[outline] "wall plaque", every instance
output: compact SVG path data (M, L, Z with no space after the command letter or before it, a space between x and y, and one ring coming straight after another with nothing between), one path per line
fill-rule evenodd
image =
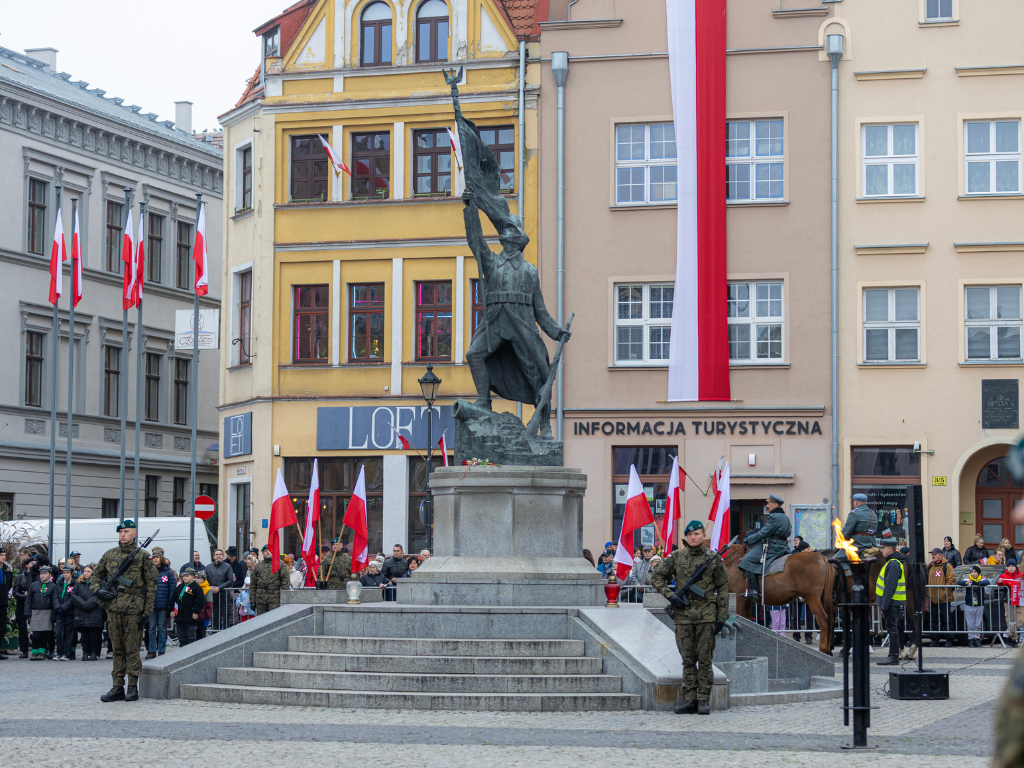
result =
M982 381L982 429L1019 429L1019 381L1015 379L990 379Z

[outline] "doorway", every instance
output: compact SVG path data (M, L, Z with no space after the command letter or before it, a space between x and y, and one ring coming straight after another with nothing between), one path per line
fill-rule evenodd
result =
M234 531L229 533L229 539L233 539L233 543L239 553L239 557L244 557L244 552L251 548L252 544L251 509L251 482L248 481L234 484L234 493L232 513Z
M1009 539L1016 551L1024 547L1024 525L1014 523L1013 518L1014 507L1024 492L1021 482L1012 479L1007 469L1005 457L1000 457L986 464L979 473L976 485L976 532L982 535L987 545L994 550L1003 538Z

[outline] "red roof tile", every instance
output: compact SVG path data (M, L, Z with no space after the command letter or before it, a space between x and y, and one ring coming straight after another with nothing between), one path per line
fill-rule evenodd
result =
M539 37L541 31L538 22L546 20L548 11L549 0L497 0L498 5L504 10L518 38L532 38Z

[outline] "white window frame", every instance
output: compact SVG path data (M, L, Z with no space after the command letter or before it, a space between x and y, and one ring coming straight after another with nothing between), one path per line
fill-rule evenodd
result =
M990 361L995 363L1022 362L1022 336L1024 336L1024 322L1021 317L1023 291L1021 284L1008 283L991 285L964 285L964 353L966 362ZM996 308L997 291L1001 288L1016 288L1018 293L1018 318L994 318L990 315ZM990 318L968 318L967 291L987 289L989 293L989 306ZM1018 331L1018 354L1014 357L998 357L998 328L1016 327ZM985 357L970 357L969 333L972 328L987 328L989 332L989 355Z
M727 308L727 322L730 329L745 326L749 328L748 341L748 357L733 357L730 341L729 358L730 365L783 365L786 358L785 333L785 282L774 278L764 280L729 280L728 285L730 290L727 296L731 296L733 287L746 286L748 290L748 307L746 316L730 316ZM773 327L778 327L779 354L775 356L770 356L758 357L758 333L763 327L770 334ZM768 313L759 315L758 294L758 287L765 289L770 293L760 301L768 303ZM770 302L776 300L771 295L771 289L776 287L780 290L778 298L780 305L778 314L772 314ZM776 340L769 337L766 341L770 344Z
M727 120L727 146L726 150L727 182L727 202L732 203L777 201L785 200L785 147L786 143L785 130L785 120L781 117L751 119ZM757 131L762 126L769 131L769 142L771 129L775 122L781 127L782 153L772 153L770 145L767 153L759 153L757 145L758 140ZM729 130L734 126L746 125L748 133L748 152L744 155L729 155ZM729 196L731 188L729 180L730 169L738 169L745 166L747 170L748 196ZM757 188L760 182L768 182L768 194L760 195ZM770 188L773 181L781 185L778 195L773 195ZM768 173L769 179L758 179L762 168ZM780 176L776 179L772 179L771 174L777 171Z
M920 176L921 172L920 163L920 124L911 122L897 122L895 123L865 123L861 125L861 150L862 154L861 185L863 197L874 199L919 197L921 185ZM914 129L915 150L912 155L893 155L894 142L893 137L893 128L912 125ZM912 193L894 193L894 166L913 164L915 185ZM871 156L867 154L868 145L867 133L870 128L876 128L882 126L887 127L887 154ZM885 194L870 194L867 178L868 167L887 166L887 190Z
M651 296L652 288L669 288L674 292L674 283L661 281L649 283L630 282L626 283L616 283L613 287L613 305L612 310L613 324L612 349L614 365L622 367L667 366L669 359L667 349L664 357L651 359L651 331L657 329L662 333L671 334L671 317L651 318ZM623 328L641 328L642 359L622 359L618 358L619 348L619 331ZM638 318L619 318L620 289L629 287L641 288L642 315Z
M906 285L889 287L883 286L862 288L862 326L863 363L869 365L920 363L922 359L921 351L921 286ZM895 321L895 302L896 292L901 290L914 290L917 301L917 319L913 321ZM868 321L867 316L867 296L870 291L887 291L887 300L888 312L886 321ZM888 345L886 360L868 359L868 331L887 329ZM897 329L901 330L916 329L916 358L896 358L896 333Z
M964 121L963 127L964 165L964 196L1017 195L1022 194L1022 180L1021 123L1020 119L1003 119L979 120ZM1013 152L996 152L996 127L997 123L1015 123L1017 131L1017 150ZM1015 190L996 190L996 162L1016 161L1017 167L1017 185ZM989 130L989 153L970 153L968 135L970 125L988 124ZM971 191L970 186L970 164L987 163L989 167L989 189L985 191Z
M956 10L954 0L923 0L924 6L924 17L926 22L934 22L951 21L955 20L955 15ZM949 15L929 15L929 6L934 2L939 14L941 14L941 5L943 1L949 2L950 11Z
M615 123L613 134L613 149L615 160L615 169L613 179L613 199L616 206L624 207L650 205L675 205L678 199L678 187L677 152L670 158L659 158L655 159L651 157L651 142L652 127L661 126L673 127L673 146L675 146L673 122L659 122L641 124L633 123ZM619 160L619 131L624 128L644 128L644 148L643 159ZM643 200L621 200L619 196L619 182L620 170L641 170L643 186ZM675 194L661 199L652 199L652 187L654 183L672 184L675 188ZM653 182L654 171L671 168L676 175L675 181ZM633 186L632 179L629 186Z

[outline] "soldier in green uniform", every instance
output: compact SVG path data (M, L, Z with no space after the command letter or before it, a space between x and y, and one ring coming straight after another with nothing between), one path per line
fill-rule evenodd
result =
M748 533L744 540L750 549L737 566L745 573L748 583L747 599L757 601L761 598L759 580L763 566L766 570L775 559L789 553L789 538L792 531L792 525L783 508L784 500L772 493L766 501L769 514L767 520L760 530ZM767 553L760 545L767 541ZM762 557L766 558L762 567Z
M865 556L865 549L877 548L876 538L877 518L875 513L866 503L868 499L864 493L857 493L852 496L853 506L842 528L842 535L853 541L861 557ZM847 555L842 549L836 552L836 559L845 560Z
M320 571L320 579L327 582L327 589L344 589L347 582L350 578L351 572L351 556L345 551L340 538L334 538L331 543L332 552L321 560Z
M264 545L261 551L263 558L254 568L250 578L250 598L256 608L257 616L280 606L281 599L280 592L291 588L287 570L283 567L274 573L273 568L272 554L268 546Z
M107 611L108 632L114 655L112 677L114 686L101 697L101 701L137 701L139 697L137 683L142 670L140 647L142 619L153 612L158 574L148 552L142 550L135 557L123 575L124 581L116 586L117 593L113 600L100 602ZM105 579L117 570L122 560L136 550L137 527L133 520L125 520L117 526L119 545L106 551L95 568L89 586L94 594L98 592ZM127 694L124 686L127 674Z
M713 680L712 657L715 646L715 636L720 632L728 617L728 572L719 555L705 546L705 528L699 521L692 521L685 527L683 545L654 569L651 582L655 589L669 600L675 609L674 617L677 646L681 654L683 666L682 684L685 701L674 709L677 714L692 713L710 715L709 702ZM698 590L690 590L688 607L668 583L674 577L676 589L684 585L705 561L711 561L694 585Z

